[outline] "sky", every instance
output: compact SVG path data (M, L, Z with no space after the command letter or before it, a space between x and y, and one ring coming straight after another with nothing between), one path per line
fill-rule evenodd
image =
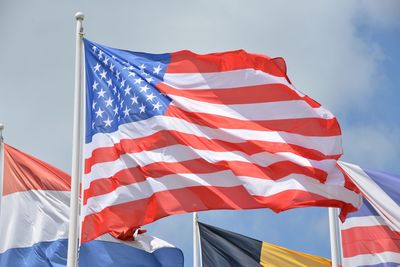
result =
M285 58L290 79L299 90L315 99L336 114L342 128L344 153L342 160L358 164L365 168L400 173L400 2L395 0L369 1L284 1L256 0L252 1L224 0L183 1L85 0L56 1L52 0L0 0L0 122L5 125L4 138L7 143L44 160L68 172L71 170L73 109L75 34L75 12L82 11L85 15L84 25L86 38L113 47L152 53L171 52L186 49L199 53L244 49L250 52ZM330 258L327 208L304 208L276 214L268 210L228 211L210 211L198 213L201 221L293 249ZM150 234L157 236L181 248L185 255L186 266L192 266L192 234L191 214L186 214L162 219L146 227Z

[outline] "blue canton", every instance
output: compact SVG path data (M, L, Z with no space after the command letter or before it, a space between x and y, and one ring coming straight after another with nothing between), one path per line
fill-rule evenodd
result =
M154 116L164 114L171 101L169 97L163 94L155 87L157 83L162 82L168 64L170 60L169 54L152 54L140 53L116 49L103 46L84 39L85 49L86 77L86 143L90 142L94 134L101 132L108 133L116 131L121 124L147 119Z

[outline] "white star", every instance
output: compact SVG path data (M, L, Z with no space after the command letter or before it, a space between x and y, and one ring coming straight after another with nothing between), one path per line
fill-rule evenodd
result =
M153 100L156 96L152 93L151 94L146 96L147 101L153 101Z
M150 83L154 80L152 77L148 77L150 78L146 78L147 82Z
M102 55L105 53L101 50L99 50L98 57L100 59L102 59Z
M106 75L107 73L104 69L102 73L100 73L101 79L106 79Z
M111 127L111 123L114 121L109 119L111 118L108 117L107 120L103 121L105 123L105 127Z
M117 89L115 85L112 90L113 90L114 94L117 94Z
M162 107L162 106L158 101L156 104L152 104L153 106L153 112L155 110L159 111L160 107Z
M125 117L128 116L129 116L129 114L130 108L129 110L127 106L126 106L124 111L123 112Z
M108 61L111 59L108 57L107 56L103 62L105 65L108 65Z
M110 66L110 70L113 72L115 66L111 63Z
M124 102L124 98L120 103L120 107L122 108Z
M118 101L120 101L120 97L121 99L120 94L119 91L117 95Z
M121 87L125 86L125 84L126 80L124 79L123 78L120 84L121 84Z
M104 94L107 92L102 89L104 88L101 88L100 92L96 92L98 93L98 98L101 97L105 98L104 97Z
M129 70L133 70L135 68L133 66L129 66L128 69Z
M101 110L100 106L99 109L95 112L96 114L96 118L101 117L102 117L102 115L104 112L105 111Z
M92 122L92 129L94 129L95 123L96 122Z
M108 86L111 87L112 86L112 82L111 77L107 82Z
M144 113L145 111L146 106L143 105L143 104L138 108L140 109L140 113Z
M118 111L119 109L117 105L113 110L114 112L114 116L118 114Z
M93 101L92 105L92 109L95 110L95 109L97 102Z
M151 89L147 86L147 83L145 86L139 87L141 88L140 91L141 92L147 93L147 90Z
M145 71L143 70L147 67L143 64L140 66L138 67L142 70L140 71Z
M116 77L118 81L120 78L120 73L117 69L116 73Z
M105 99L106 107L111 106L112 108L112 104L114 100L114 98L113 100L110 96L106 101Z
M92 48L94 53L95 52L97 51L97 47L93 45Z
M118 58L114 55L112 55L112 57L114 60Z
M94 70L95 72L99 71L101 65L97 62L96 66L94 66Z
M143 80L139 77L139 78L133 80L135 80L134 84L139 84L140 85Z
M137 105L138 103L138 96L134 95L131 99L132 101L132 105L136 103Z
M155 74L159 74L159 73L161 70L162 69L160 65L156 66L158 67L153 67L153 73Z
M125 95L131 94L130 93L130 92L132 88L128 85L127 85L126 89L123 91L125 91Z
M129 72L128 77L132 76L135 77L136 75L136 73L134 72Z
M94 81L93 85L92 86L93 90L97 90L97 86L100 85L96 82L98 81Z

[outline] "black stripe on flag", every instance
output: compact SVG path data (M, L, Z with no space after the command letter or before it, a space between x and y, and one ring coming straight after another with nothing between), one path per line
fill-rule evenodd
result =
M260 258L262 246L262 242L252 238L202 223L198 223L200 232L201 243L202 261L203 267L229 267L233 266L238 267L245 267L262 266L260 263Z

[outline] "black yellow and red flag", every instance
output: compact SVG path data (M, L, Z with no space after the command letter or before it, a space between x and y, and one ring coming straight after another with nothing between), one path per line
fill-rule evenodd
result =
M331 261L322 257L296 251L272 244L264 242L242 235L209 225L203 223L199 223L201 243L202 261L203 267L251 267L255 266L272 267L324 267L331 266Z

